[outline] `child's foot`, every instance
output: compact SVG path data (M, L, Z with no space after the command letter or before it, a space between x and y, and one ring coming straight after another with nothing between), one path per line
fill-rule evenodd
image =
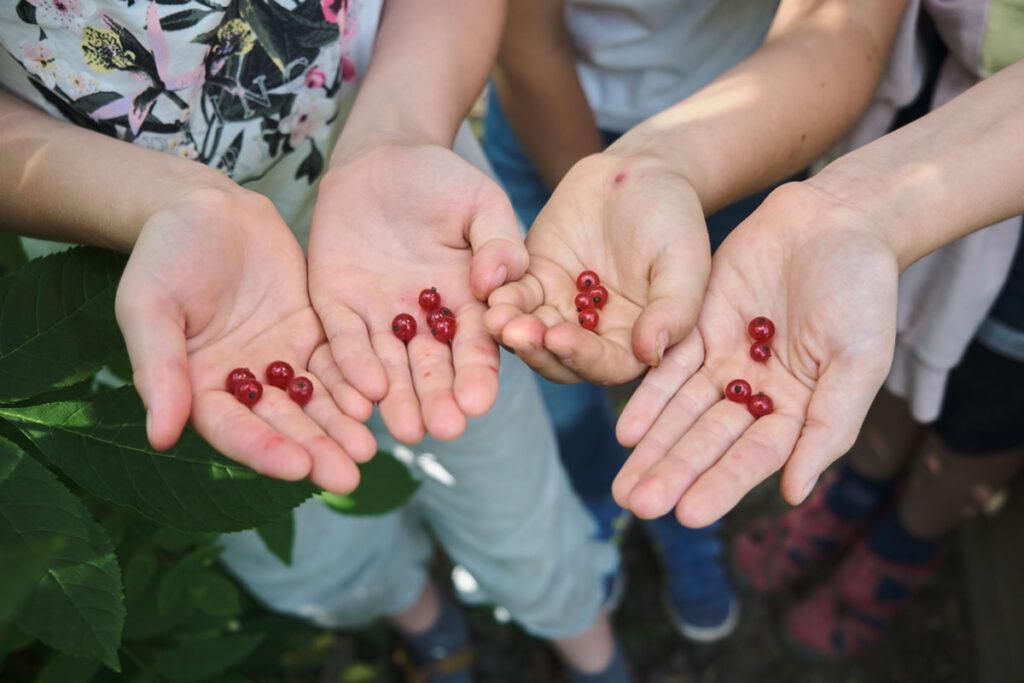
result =
M838 556L863 532L868 522L888 497L889 483L864 479L845 466L836 471L826 472L806 502L779 515L762 517L747 526L734 540L732 550L733 564L740 577L758 592L769 594L784 591L804 579L823 563Z
M870 537L857 544L832 577L804 600L791 609L786 620L786 633L801 650L816 657L831 660L855 657L882 638L891 622L935 575L942 559L938 544L909 537L896 520L896 512L891 512L873 531Z
M664 576L666 610L677 629L687 639L699 642L714 642L731 634L738 622L739 603L722 562L722 543L719 537L719 523L700 529L683 528L671 514L645 523L644 528L661 558Z
M473 658L468 627L462 609L443 596L440 601L440 613L435 623L424 632L416 634L400 634L406 648L396 651L395 664L404 671L405 680L420 683L473 683L472 668Z

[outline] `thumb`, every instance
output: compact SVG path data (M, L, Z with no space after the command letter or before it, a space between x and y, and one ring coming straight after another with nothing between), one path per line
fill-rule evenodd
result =
M183 315L175 315L176 306L161 297L148 297L135 290L129 295L123 294L124 288L119 288L116 306L116 317L125 340L132 366L135 386L147 410L147 437L155 450L166 450L176 443L188 419L191 409L191 388L188 371Z
M468 238L473 254L470 269L470 282L473 293L480 301L485 301L492 292L505 283L519 280L525 272L529 262L529 258L515 213L506 195L495 186L481 201L468 229Z
M633 325L632 336L633 351L636 357L649 366L656 367L661 363L665 350L679 342L687 336L696 324L707 283L710 267L710 260L707 254L701 254L699 258L694 258L693 252L668 246L660 251L649 272L648 302Z

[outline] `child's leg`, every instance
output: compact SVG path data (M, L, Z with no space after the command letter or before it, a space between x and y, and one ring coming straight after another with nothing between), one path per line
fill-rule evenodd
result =
M1024 464L1024 400L1000 391L1001 386L1017 387L1024 378L1024 363L1012 360L975 342L950 376L941 416L919 451L908 484L897 505L878 520L862 543L854 549L827 583L791 611L788 622L791 637L820 655L833 658L855 655L884 636L889 623L916 595L940 567L942 541L972 515L996 508L1010 481Z
M414 460L430 454L449 476L436 477L427 472L412 507L431 528L450 557L470 572L488 600L506 608L527 631L551 641L577 673L600 671L614 661L614 641L601 608L604 597L602 575L615 569L618 556L613 546L594 539L595 526L572 491L558 458L555 438L532 373L517 358L503 352L499 398L488 415L472 421L463 437L450 443L428 439L412 449ZM384 438L382 448L392 447Z
M253 530L221 536L220 541L226 548L222 558L227 567L244 582L254 595L271 609L301 617L328 628L359 626L389 615L402 613L418 603L427 581L426 565L432 553L432 544L424 529L406 509L375 517L357 517L341 515L312 498L293 511L295 526L292 565L286 565L268 551L259 535Z

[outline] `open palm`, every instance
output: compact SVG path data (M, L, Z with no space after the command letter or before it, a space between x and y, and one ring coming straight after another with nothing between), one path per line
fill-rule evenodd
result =
M387 146L372 149L328 172L322 182L310 239L309 256L311 298L328 334L333 355L344 381L369 401L379 401L382 419L395 439L412 444L428 432L437 439L454 439L464 432L468 417L486 414L498 396L498 347L483 326L484 300L495 287L522 274L527 258L508 199L492 180L446 148L433 146ZM457 331L451 346L433 338L417 301L420 291L435 286L457 318ZM398 313L409 313L418 320L418 334L406 344L393 335L392 320Z
M147 431L154 448L170 448L189 418L198 432L218 450L266 475L291 480L308 477L323 488L348 493L359 481L356 463L371 458L377 445L366 427L342 412L324 385L332 368L322 329L307 296L305 260L299 245L267 199L241 190L235 193L198 195L183 204L153 216L142 230L119 285L116 309L132 362L136 386L147 408ZM263 398L250 410L225 389L225 378L234 367L249 367L262 381L264 368L273 360L285 360L314 383L313 399L302 408L284 392L265 383Z
M531 263L525 277L496 291L489 299L488 330L538 372L553 381L576 382L582 379L615 385L639 376L647 366L658 364L665 349L683 337L694 324L707 279L710 257L706 228L698 198L686 180L655 160L628 160L608 152L583 159L566 175L539 216L526 241ZM577 274L587 269L597 272L610 295L594 332L582 329L574 303Z
M693 527L705 526L725 514L753 487L783 467L782 491L791 504L801 502L826 466L850 448L891 363L895 334L897 263L889 248L861 227L858 217L802 186L786 186L777 191L725 241L716 256L697 328L684 342L670 350L662 365L648 374L620 417L617 434L624 445L636 447L612 486L616 501L647 519L675 510L680 522ZM749 381L755 393L761 390L773 399L775 412L755 420L744 405L724 399L723 388L737 377ZM750 359L747 321L762 315L774 320L777 331L771 342L772 356L764 365Z

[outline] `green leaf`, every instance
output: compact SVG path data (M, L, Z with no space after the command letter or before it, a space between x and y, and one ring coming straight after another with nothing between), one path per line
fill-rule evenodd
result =
M278 520L274 520L255 529L268 549L286 565L291 565L294 537L294 515L290 512Z
M61 537L55 536L34 543L28 546L21 545L12 547L4 546L0 547L0 618L0 624L6 624L15 617L20 608L29 597L46 571L49 561L64 546Z
M187 643L158 653L154 660L154 667L157 673L172 681L200 681L222 673L243 660L257 647L264 637L260 634L225 636L212 639Z
M202 612L208 615L216 617L228 617L238 615L241 610L238 590L232 581L220 574L210 571L202 571L190 574L187 589L193 605Z
M216 452L195 433L187 428L176 446L162 453L151 449L145 434L145 411L133 387L128 386L80 400L21 407L0 407L0 416L10 421L37 446L47 459L78 484L101 498L130 508L165 525L188 531L234 531L261 525L286 513L312 494L313 488L306 482L284 482L264 477Z
M122 338L115 320L113 302L125 257L107 251L91 248L76 248L34 260L0 280L0 401L8 402L29 397L78 382L94 373L124 349Z
M143 591L147 588L159 569L159 564L153 552L149 548L144 548L134 555L125 567L125 596L130 600L142 595Z
M414 479L408 468L387 452L381 450L367 463L360 465L361 481L359 485L351 494L343 495L326 492L319 493L319 499L336 511L344 514L360 516L384 514L404 505L419 488L420 482Z
M99 661L77 658L61 653L56 653L48 659L46 664L40 672L34 683L86 683L94 677L100 665Z
M179 627L189 617L193 610L190 602L186 600L180 600L170 608L169 612L161 614L157 602L151 590L128 602L128 614L125 624L124 637L126 641L145 641L155 637L170 633Z
M189 573L179 565L171 568L164 574L160 581L157 593L157 610L162 615L170 614L186 598Z
M25 253L18 236L10 233L0 233L0 275L5 275L23 265L27 261Z
M63 547L46 563L46 571L19 613L17 624L20 629L37 637L49 646L71 655L99 659L115 670L119 670L117 653L125 617L120 570L109 542L100 526L93 521L83 504L60 483L55 476L10 441L0 438L0 544L8 546L20 544L24 547L47 541L55 535L62 539Z

